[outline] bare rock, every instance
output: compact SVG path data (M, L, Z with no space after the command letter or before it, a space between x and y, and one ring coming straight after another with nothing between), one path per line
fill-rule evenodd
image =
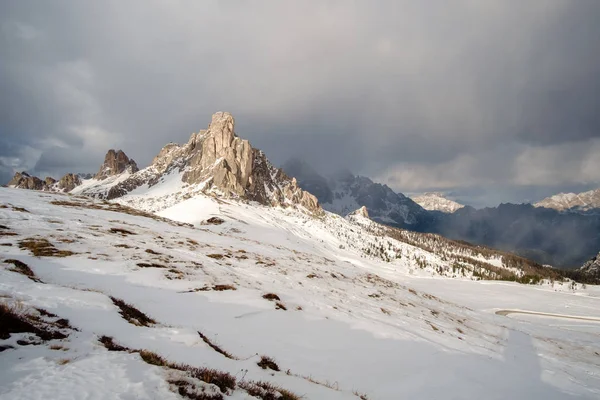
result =
M37 177L32 176L25 172L17 172L12 179L8 184L9 187L25 189L34 190L47 190L48 187L45 181L43 181Z
M58 189L64 192L69 192L79 185L81 185L82 181L79 175L74 175L76 174L69 173L64 176L58 181L57 185Z
M114 149L110 149L106 154L104 162L100 168L99 172L93 177L98 180L103 180L110 176L117 175L127 171L132 174L139 171L137 165L133 159L129 159L125 153L121 150L115 151Z

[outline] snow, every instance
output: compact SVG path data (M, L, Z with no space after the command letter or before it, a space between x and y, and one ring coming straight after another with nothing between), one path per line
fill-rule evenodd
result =
M561 211L565 210L590 211L600 208L600 189L596 189L576 194L574 193L560 193L544 199L534 204L535 207L542 207L555 209Z
M110 188L126 180L132 175L128 170L123 173L111 176L109 176L105 179L101 180L93 179L95 178L87 179L82 181L81 185L75 187L70 193L74 195L78 195L84 193L87 195L101 194L105 194Z
M446 213L452 213L465 206L452 200L445 198L443 193L433 192L421 194L417 196L413 196L410 198L422 207L427 210L436 211L440 211Z
M109 352L96 340L101 335L112 336L120 345L154 351L171 361L225 370L241 380L265 380L310 399L356 399L355 389L373 399L423 398L550 399L592 399L600 397L599 322L514 314L497 316L496 311L517 309L553 314L598 317L600 288L593 286L576 290L500 282L451 279L415 267L413 256L427 258L434 266L445 263L437 255L403 243L394 243L405 255L389 263L364 254L361 245L381 240L367 230L372 222L358 215L348 219L327 213L317 218L290 208L273 208L198 195L171 203L168 197L176 188L170 177L158 187L138 189L122 202L150 210L161 208L157 215L195 225L189 226L110 210L103 202L69 196L13 189L0 189L0 223L17 236L0 236L0 254L0 259L17 259L27 264L44 283L35 282L9 269L10 265L0 262L0 301L18 302L26 307L41 307L66 319L77 329L66 339L28 346L16 346L16 335L0 343L16 347L0 352L0 399L70 398L177 399L167 381L172 371L144 363L137 353ZM22 238L44 236L58 248L78 253L69 257L35 257L17 245ZM151 327L135 326L124 320L108 296L121 297L159 322ZM239 359L227 359L202 342L198 330ZM261 370L256 364L262 354L275 358L282 371ZM188 291L225 283L237 287L237 291ZM287 310L277 310L274 303L261 298L264 293L277 293ZM204 224L213 215L226 220L221 226ZM251 398L241 388L225 398ZM51 204L56 200L80 202L80 207ZM163 264L166 268L142 268L140 262ZM127 229L132 235L111 234L110 228ZM51 350L50 345L62 345L68 350ZM23 207L30 212L15 211L11 205ZM152 197L166 202L147 202Z

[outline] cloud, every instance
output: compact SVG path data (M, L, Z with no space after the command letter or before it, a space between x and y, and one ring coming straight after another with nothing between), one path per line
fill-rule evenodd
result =
M548 169L555 170L560 182L600 182L594 171L597 161L589 151L600 136L600 55L598 49L600 3L551 0L540 2L496 2L459 0L450 5L435 5L419 1L385 1L377 6L346 1L238 2L204 1L105 1L94 5L73 0L29 1L4 4L0 21L0 148L34 147L39 153L36 169L96 170L108 147L121 147L143 166L169 141L184 142L190 134L206 127L212 113L223 109L235 114L238 131L280 164L293 155L303 157L321 171L347 167L355 172L384 178L398 190L465 188L475 185L546 185L554 183ZM543 160L546 151L569 167L555 169ZM70 153L78 155L71 164L56 160ZM31 159L14 168L32 167Z

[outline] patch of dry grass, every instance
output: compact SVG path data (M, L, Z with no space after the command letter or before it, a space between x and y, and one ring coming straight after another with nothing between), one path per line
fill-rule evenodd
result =
M8 259L3 261L6 263L12 264L15 266L9 270L15 272L22 274L27 277L31 280L35 282L41 283L42 282L35 274L28 265L21 261L14 259Z
M66 326L57 325L55 321L47 321L26 311L24 307L20 306L18 303L10 305L5 303L0 303L0 339L8 339L14 333L30 333L34 334L44 341L55 339L64 339L68 336L59 330L62 328L73 328L68 325L68 320Z
M235 286L227 284L220 284L216 285L213 285L212 289L215 291L222 291L233 290L237 290L237 288Z
M27 238L22 240L18 242L19 248L29 250L34 256L39 257L66 257L75 254L74 252L66 250L59 250L51 243L47 239L43 238Z
M280 371L279 367L273 358L263 355L262 354L260 361L256 364L263 369L270 369L274 371Z
M247 392L251 396L264 400L299 400L302 398L292 392L267 382L259 381L243 381L238 385Z
M135 235L137 234L133 232L123 228L116 228L112 227L114 228L110 228L109 232L111 233L120 234L123 236L130 235Z
M155 263L145 263L141 262L143 263L137 263L136 265L141 268L161 268L165 269L169 267L166 266L161 264Z
M234 356L230 353L223 349L218 345L213 342L206 336L202 333L203 332L198 331L198 334L207 345L220 354L221 354L227 358L237 360L238 358Z
M138 326L143 326L148 327L156 324L157 322L144 313L133 306L120 299L111 296L110 298L115 306L119 307L119 312L122 317L127 321L132 324Z
M279 296L273 293L267 293L262 296L264 300L265 299L271 301L279 301L281 300Z

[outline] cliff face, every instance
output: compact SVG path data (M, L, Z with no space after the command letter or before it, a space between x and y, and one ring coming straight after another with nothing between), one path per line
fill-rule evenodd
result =
M105 159L98 172L94 177L96 180L103 180L111 176L115 176L127 171L133 173L140 171L133 159L129 159L125 153L121 150L115 151L114 149L110 149L106 154Z

